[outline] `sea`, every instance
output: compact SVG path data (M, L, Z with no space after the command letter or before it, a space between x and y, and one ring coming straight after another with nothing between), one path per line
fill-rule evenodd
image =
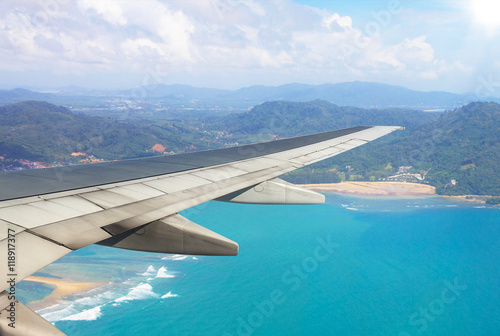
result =
M41 275L102 283L97 289L69 297L37 312L69 336L204 335L232 336L237 335L361 335L372 336L455 335L500 335L500 208L463 202L440 197L395 198L391 197L360 197L326 194L326 203L322 205L249 205L215 202L208 202L182 212L183 216L239 243L239 256L231 257L187 256L136 252L93 245L67 255L41 271ZM54 288L48 285L21 282L18 289L20 301L30 305L48 295Z

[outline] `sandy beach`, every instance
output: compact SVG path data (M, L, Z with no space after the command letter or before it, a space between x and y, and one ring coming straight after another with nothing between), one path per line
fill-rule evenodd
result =
M399 197L406 196L431 196L436 195L435 191L435 187L423 184L402 182L367 182L349 181L349 182L318 184L306 184L300 186L308 189L321 192L328 192L364 196L395 196Z
M50 306L56 303L61 299L68 296L76 294L85 292L90 290L104 285L104 283L96 282L74 282L67 280L47 277L35 276L29 276L22 281L29 281L47 284L52 285L56 287L54 291L49 295L40 301L32 302L29 305L30 308L36 310L41 309L45 307Z

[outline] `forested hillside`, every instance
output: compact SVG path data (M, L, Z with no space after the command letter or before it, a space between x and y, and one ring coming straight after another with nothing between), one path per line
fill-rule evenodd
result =
M406 130L396 132L354 150L286 175L285 179L298 183L338 182L342 180L397 180L425 183L435 186L440 194L500 195L500 105L493 103L472 103L456 110L440 113L431 113L401 109L370 110L351 107L342 107L323 101L316 100L308 103L270 102L256 106L249 112L219 117L199 118L201 131L182 123L170 124L136 124L121 122L112 119L76 114L63 107L37 101L21 102L0 107L0 156L49 162L69 160L73 152L81 152L103 159L115 159L153 155L153 145L166 152L213 148L240 142L262 141L362 125L405 125Z
M500 105L493 103L472 103L461 108L440 114L437 119L411 129L397 132L337 157L319 163L296 175L310 175L311 169L320 172L335 169L342 172L346 166L351 166L347 172L349 178L363 180L379 180L398 175L405 180L432 184L439 194L460 195L470 194L477 195L500 195ZM427 171L423 181L412 177L418 174L422 177Z
M192 132L187 131L179 127L168 126L141 126L120 122L109 118L93 117L74 113L63 107L40 101L28 101L8 105L0 106L0 155L6 155L10 158L46 161L45 162L70 160L72 152L82 152L104 159L114 159L152 155L148 150L158 143L166 147L167 151L178 151L190 147L193 143L197 143Z
M228 115L230 116L208 118L204 120L205 128L217 129L244 136L254 136L258 133L262 139L266 135L271 136L276 135L280 138L306 134L362 125L404 125L410 129L436 119L438 114L413 110L392 108L382 110L340 106L321 100L316 100L309 102L268 102L255 106L250 112Z
M285 178L293 182L302 183L337 182L341 180L370 180L375 181L387 179L426 183L436 186L438 194L447 194L500 195L500 110L500 105L493 103L472 103L456 110L440 113L430 113L400 109L374 110L339 106L318 100L306 103L282 102L269 102L256 106L249 112L206 120L205 126L226 130L241 140L249 139L262 140L312 133L362 125L399 125L407 127L405 131L398 131L347 153L288 174Z

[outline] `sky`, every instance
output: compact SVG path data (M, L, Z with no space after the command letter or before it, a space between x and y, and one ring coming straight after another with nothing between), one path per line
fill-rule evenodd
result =
M317 84L356 81L382 82L424 91L475 92L480 95L500 96L500 18L500 2L496 0L419 1L395 0L173 0L166 1L86 0L1 0L0 8L0 88L24 87L48 90L68 86L77 86L94 89L124 89L147 85L180 83L200 87L232 89L255 85L279 85L289 83Z

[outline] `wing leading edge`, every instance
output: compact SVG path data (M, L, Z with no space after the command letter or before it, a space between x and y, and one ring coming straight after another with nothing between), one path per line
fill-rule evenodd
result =
M238 244L196 224L176 213L212 199L230 202L272 204L311 204L324 202L323 196L278 179L279 175L336 155L366 143L402 127L395 126L371 126L346 129L250 145L201 152L77 166L5 173L0 175L0 259L8 261L10 256L15 255L15 263L8 263L0 274L0 281L5 284L10 280L17 282L70 252L94 243L123 248L165 253L215 255L237 255ZM22 335L8 324L10 301L0 300L0 330L3 335ZM30 316L28 308L22 306L23 316Z

